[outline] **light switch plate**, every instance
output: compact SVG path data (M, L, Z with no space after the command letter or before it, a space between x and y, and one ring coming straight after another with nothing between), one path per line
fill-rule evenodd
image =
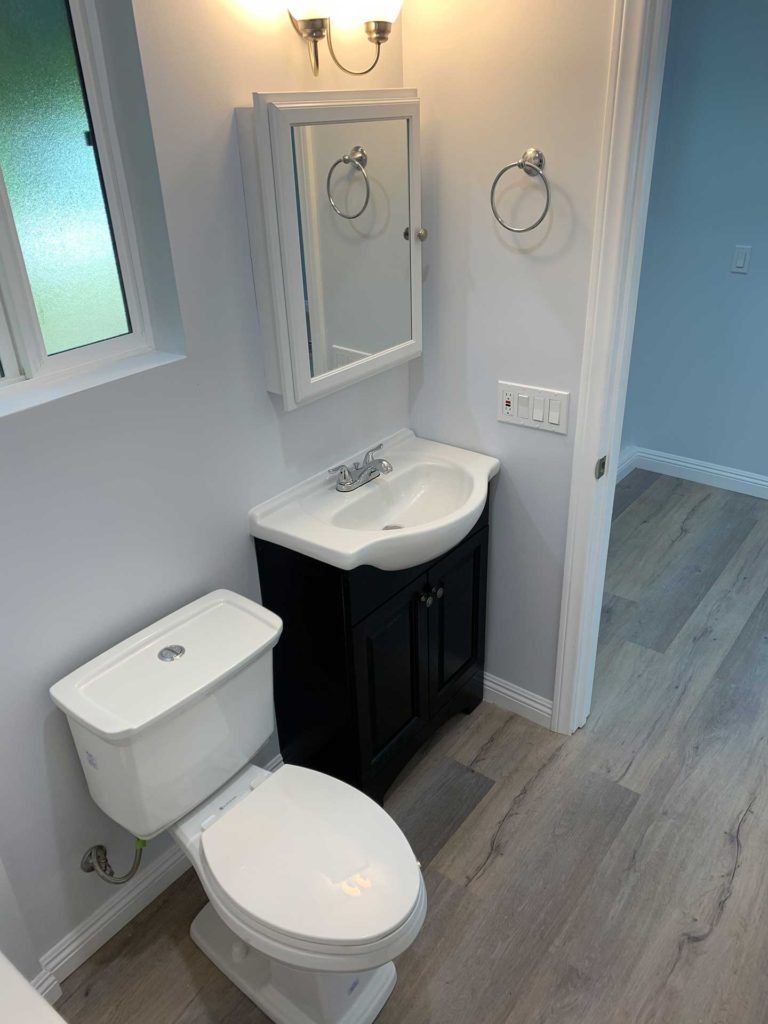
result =
M731 272L739 274L749 274L752 247L747 245L740 245L735 248L732 264Z
M503 422L566 435L568 427L570 392L530 386L499 380L497 400L498 419Z

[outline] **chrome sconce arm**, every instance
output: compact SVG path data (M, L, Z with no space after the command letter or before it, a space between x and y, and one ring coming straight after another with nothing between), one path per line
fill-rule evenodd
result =
M382 43L387 41L391 30L391 23L385 22L366 22L366 31L369 39L376 47L376 55L370 66L363 70L352 70L343 65L336 56L332 41L331 20L328 18L327 39L328 49L334 64L347 74L361 76L371 72L376 67L380 60Z
M313 75L317 78L319 71L319 41L325 38L331 20L327 18L316 18L297 20L289 10L289 18L296 32L307 44L309 57Z
M377 20L365 21L365 29L368 40L376 46L376 56L366 69L356 70L346 67L336 56L332 38L331 21L330 17L298 19L289 11L289 18L296 32L307 43L312 73L316 78L319 73L319 41L326 38L330 56L334 64L346 73L355 76L361 76L370 73L379 63L382 45L389 39L393 22Z

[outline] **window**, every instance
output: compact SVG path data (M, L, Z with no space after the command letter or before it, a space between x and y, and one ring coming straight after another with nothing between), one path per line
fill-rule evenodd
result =
M56 374L93 362L151 348L137 258L119 161L95 39L94 16L86 11L86 0L4 0L0 9L0 325L0 385L26 378Z

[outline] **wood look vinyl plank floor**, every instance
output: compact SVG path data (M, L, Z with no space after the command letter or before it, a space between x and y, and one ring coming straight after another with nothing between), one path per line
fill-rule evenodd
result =
M415 945L398 960L398 984L378 1024L768 1024L768 502L636 470L617 489L592 714L586 727L571 738L560 737L489 704L447 723L411 763L388 795L387 806L422 859L429 898L427 921ZM59 1010L70 1024L268 1024L267 1019L199 953L188 936L189 924L206 897L190 871L67 980Z

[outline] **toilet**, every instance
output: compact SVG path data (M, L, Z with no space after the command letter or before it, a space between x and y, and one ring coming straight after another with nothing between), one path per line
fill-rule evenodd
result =
M190 925L193 941L275 1024L371 1024L396 985L394 958L406 950L418 935L426 914L426 894L420 867L403 833L381 807L353 787L315 771L287 764L270 773L250 761L274 731L272 649L280 637L283 622L267 609L233 592L219 590L195 601L111 649L55 684L49 692L67 716L91 795L105 813L138 838L148 839L168 830L193 864L210 901Z

